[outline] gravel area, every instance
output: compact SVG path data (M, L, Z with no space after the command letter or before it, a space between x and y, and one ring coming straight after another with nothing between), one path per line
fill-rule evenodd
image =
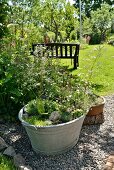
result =
M114 99L114 95L110 96L105 96L106 102L104 112L105 117L105 121L102 125L97 125L83 126L80 136L79 140L76 146L66 153L54 156L47 156L37 155L32 149L29 140L25 131L22 125L16 124L0 124L0 133L5 140L8 144L13 146L16 152L22 154L22 156L26 159L26 163L31 166L34 170L103 170L107 158L111 152L114 152Z

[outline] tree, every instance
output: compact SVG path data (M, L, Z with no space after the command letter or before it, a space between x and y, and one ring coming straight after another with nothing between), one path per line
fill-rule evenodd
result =
M64 21L64 12L65 2L64 0L60 0L58 3L58 0L45 0L45 1L43 4L42 2L41 18L40 17L41 24L43 27L45 31L45 32L50 31L55 33L55 41L59 40L58 39L59 31L62 30L63 25Z
M86 34L90 35L92 32L92 26L91 19L86 17L84 17L83 22L83 34L85 35Z
M111 28L111 11L110 13L111 8L110 5L106 4L101 4L101 9L97 9L96 11L91 11L91 19L93 26L93 27L96 31L100 32L101 40L102 41L104 41L106 38L106 34L109 28Z
M79 28L78 16L77 18L78 14L78 10L68 2L65 6L65 24L64 22L66 32L67 34L67 38L69 38L72 31L75 31L75 35Z
M9 14L9 18L8 23L9 21L9 27L13 38L13 42L15 42L20 39L25 43L23 44L28 44L29 42L29 46L32 42L38 41L41 42L45 33L52 33L54 38L53 38L55 42L60 40L64 41L68 38L70 37L70 33L74 30L77 31L79 27L79 23L77 18L78 16L78 11L71 5L64 0L59 0L61 1L55 0L43 0L45 1L37 0L32 0L34 1L26 0L10 0L10 5L11 11Z
M5 36L8 31L7 24L7 20L9 8L8 3L4 1L0 2L0 38L4 38L2 37Z
M106 3L110 5L113 5L113 0L93 0L95 1L89 0L81 0L82 4L82 11L85 12L86 16L89 17L90 17L90 14L92 10L95 11L99 8L101 8L101 4L104 3ZM75 2L74 6L77 8L79 8L79 4L80 0L75 0L77 1L74 0Z
M35 17L33 12L34 8L34 6L35 4L38 8L38 0L36 5L35 2L36 2L35 0L31 2L28 0L23 0L25 1L19 0L12 0L14 1L10 1L10 6L11 10L9 14L8 23L8 27L10 31L11 38L11 42L14 44L19 43L17 42L21 43L21 46L24 45L29 48L31 47L31 44L38 41L41 42L42 37L41 36L40 29L37 23L38 23L38 18Z

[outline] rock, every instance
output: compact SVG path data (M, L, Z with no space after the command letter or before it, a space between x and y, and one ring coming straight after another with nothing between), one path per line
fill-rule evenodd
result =
M9 146L3 153L3 154L13 157L16 155L14 148L11 146Z
M110 155L107 160L107 162L113 163L114 165L114 155Z
M0 137L0 151L8 147L8 146L4 140L4 139Z
M55 122L59 120L60 118L61 117L59 112L57 111L53 111L55 112L52 112L49 118L50 121Z
M96 115L95 125L96 124L103 123L104 121L104 114L103 113Z
M52 112L49 118L49 120L54 122L58 121L61 117L60 113L57 111L53 111L55 112Z
M25 165L21 166L20 167L19 165L18 170L31 170L33 169L29 166L25 166L27 165L23 166Z
M25 160L22 156L21 154L17 154L13 157L14 163L14 165L17 167L24 166L25 164Z
M105 165L104 169L102 170L112 170L112 166Z
M105 165L103 170L112 170L113 166L113 163L109 162L107 162L106 165Z
M102 112L101 114L90 116L88 115L87 114L83 123L83 125L89 125L98 124L102 124L104 121L104 115Z

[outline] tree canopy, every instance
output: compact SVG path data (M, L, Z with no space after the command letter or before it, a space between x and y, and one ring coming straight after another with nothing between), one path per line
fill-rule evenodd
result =
M9 6L7 2L3 1L1 2L0 3L0 37L1 39L4 35L5 37L5 33L6 34L8 30L7 27L7 23L8 21L7 20L8 16Z
M95 11L99 8L101 8L101 4L104 3L106 3L110 5L113 5L114 1L112 0L92 0L94 1L90 0L81 0L82 4L81 7L82 5L82 11L87 15L85 16L90 17L90 13L92 10ZM81 1L77 0L76 0L74 4L75 7L78 8L79 8L79 2Z
M104 41L106 38L106 33L109 29L110 27L111 29L111 21L112 13L108 11L112 10L111 9L110 5L106 4L101 4L101 9L97 9L96 11L91 11L92 24L93 24L94 29L97 29L95 30L100 31L101 41Z

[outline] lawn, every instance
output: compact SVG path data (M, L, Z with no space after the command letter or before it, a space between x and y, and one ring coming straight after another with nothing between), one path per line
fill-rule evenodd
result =
M76 70L72 71L73 74L77 74L84 78L86 80L87 80L91 81L93 85L94 85L96 90L95 90L97 94L102 95L107 95L114 94L114 47L110 45L106 45L106 44L104 45L91 45L86 48L87 49L82 49L80 50L79 63L79 68ZM66 59L62 60L61 61L63 65L69 65L69 68L71 68L71 61L69 60L64 60Z

